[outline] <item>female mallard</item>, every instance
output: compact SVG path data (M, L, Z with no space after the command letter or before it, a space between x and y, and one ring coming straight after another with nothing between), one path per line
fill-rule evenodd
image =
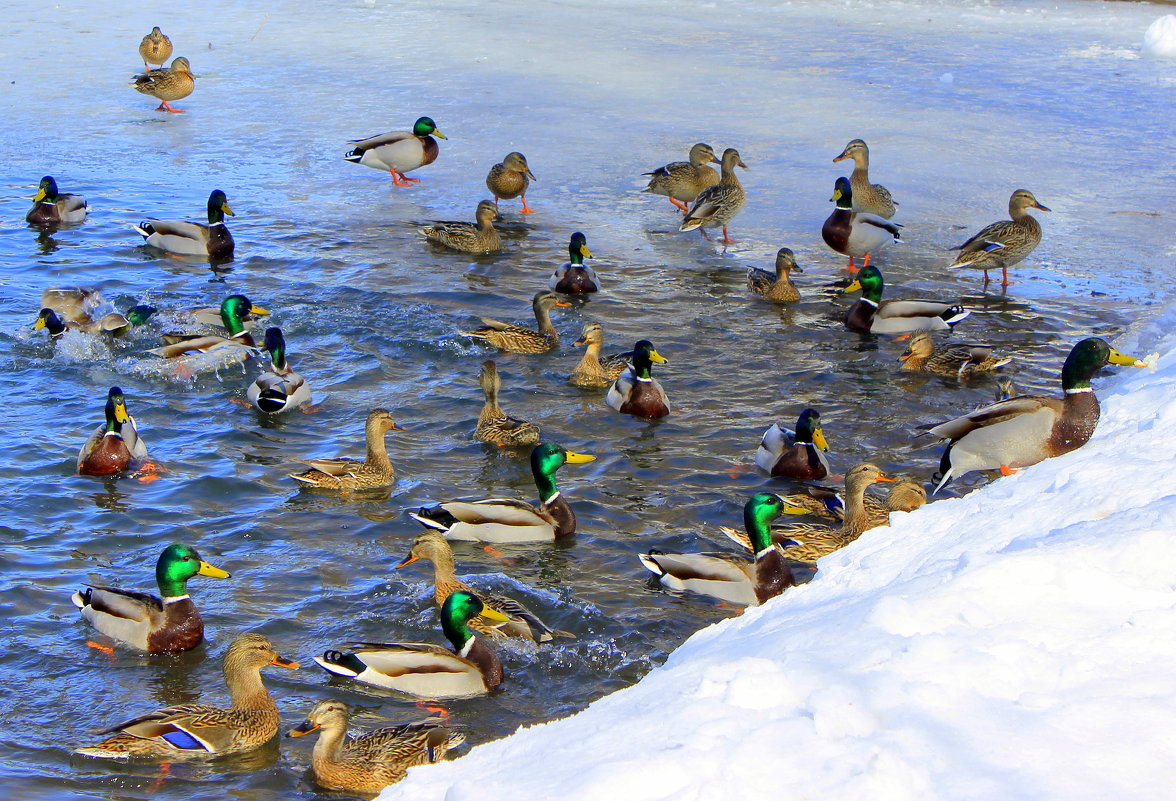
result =
M385 438L387 431L401 431L386 408L375 408L369 413L365 427L367 453L364 462L348 459L297 459L313 469L297 474L287 474L303 485L318 489L345 493L390 487L394 479L394 468L386 453Z
M853 195L848 179L841 177L836 181L832 199L838 205L822 225L822 236L826 244L835 251L849 257L848 269L852 272L856 271L855 257L864 257L863 267L868 266L871 254L892 241L901 242L899 231L900 226L876 215L852 210Z
M606 396L607 405L622 413L647 418L659 418L670 414L672 409L665 391L659 382L651 377L652 363L664 364L669 361L659 354L649 340L640 340L635 345L631 355L631 364L613 383Z
M937 349L932 334L928 331L917 331L911 337L907 349L898 359L903 362L902 371L920 371L966 379L983 372L990 372L1009 363L1011 358L999 358L994 355L990 346L974 344L956 344Z
M535 445L539 443L539 429L534 424L505 414L499 405L498 398L502 383L496 364L493 360L488 360L483 363L479 378L479 384L485 396L485 401L474 431L474 440L494 443L501 446L512 445Z
M960 246L953 248L961 253L948 268L971 268L984 270L985 286L989 281L988 270L999 267L1002 271L1002 286L1009 286L1007 269L1020 262L1037 247L1041 240L1042 232L1040 224L1026 209L1032 208L1044 211L1052 211L1038 202L1031 191L1019 188L1011 196L1009 202L1009 212L1012 219L995 222L987 226Z
M747 170L747 165L741 159L737 150L729 147L723 154L721 165L722 171L720 181L715 185L702 190L696 197L694 204L686 214L680 226L680 231L690 231L698 228L705 238L709 239L704 229L722 227L723 236L722 243L734 243L729 237L727 227L733 218L742 208L746 201L746 193L735 173L736 165Z
M117 386L109 388L105 409L105 423L98 426L81 447L76 460L78 473L82 475L109 476L139 468L148 458L147 447L138 434L136 423L127 411L123 391Z
M556 269L549 279L548 285L553 291L565 294L584 294L595 293L600 290L600 282L594 270L583 263L583 259L593 257L586 244L586 238L583 233L577 232L572 235L569 244L569 261Z
M218 756L252 750L268 742L276 735L280 721L277 707L261 681L260 668L271 665L295 670L299 664L279 656L265 635L244 632L233 641L225 654L223 670L232 705L225 709L202 703L184 703L146 713L99 733L115 735L95 745L76 749L76 753L99 758L125 759L129 758L178 759Z
M927 495L922 486L913 481L903 479L890 486L885 502L870 495L864 495L864 505L868 521L868 528L888 525L890 512L895 511L909 512L922 506L927 502ZM844 499L834 488L809 485L805 492L786 495L783 499L786 503L801 510L805 513L836 522L843 522L845 510Z
M587 387L600 387L612 385L630 365L631 353L615 354L600 358L600 352L603 341L603 327L598 323L588 323L583 328L581 337L574 343L575 347L586 346L586 352L569 377L569 382L576 386Z
M895 214L897 203L893 200L889 191L883 186L870 183L868 174L869 162L869 151L865 141L856 138L848 143L841 154L833 160L835 164L845 159L853 159L855 167L849 179L852 190L853 211L875 215L890 220Z
M65 320L54 310L47 307L41 309L34 323L34 330L46 329L52 339L60 336L68 330L74 330L89 334L120 334L135 326L141 325L157 311L153 306L137 305L127 311L126 315L116 312L110 312L96 319L87 318L80 321Z
M95 629L114 639L151 653L190 651L204 640L204 624L196 607L188 595L187 581L197 575L215 578L231 578L229 573L202 560L194 548L179 543L168 546L159 557L156 567L156 579L162 598L149 594L101 586L89 585L72 595L72 601Z
M1073 347L1062 368L1061 381L1064 393L1063 399L1041 396L1022 396L998 402L950 421L928 428L928 432L950 441L941 458L940 466L941 480L933 492L937 492L954 477L976 470L999 469L1004 476L1048 458L1059 456L1079 448L1089 440L1099 420L1100 407L1089 381L1098 369L1109 364L1144 367L1145 363L1116 351L1100 338L1086 338Z
M304 722L288 733L288 737L300 737L318 730L319 736L311 755L311 772L317 785L327 790L347 792L374 793L405 778L409 767L440 762L448 750L464 743L465 736L428 721L405 724L379 729L353 739L346 736L350 714L347 705L337 701L329 700L316 703Z
M405 173L435 162L439 152L438 144L432 136L447 139L437 128L433 120L427 116L417 119L411 131L394 131L350 142L356 147L345 156L345 160L375 169L389 172L396 186L410 186L421 179L407 177Z
M170 67L149 70L145 73L134 76L132 85L139 92L159 99L161 103L155 110L183 114L183 110L173 108L168 102L185 98L194 91L194 78L188 60L182 56L174 59Z
M798 290L792 282L790 275L791 271L804 272L796 263L793 251L788 248L780 248L776 256L774 275L767 271L753 267L748 270L747 281L749 290L770 300L781 303L794 303L799 301L800 297Z
M91 287L74 286L49 288L42 291L41 306L53 310L65 323L72 322L86 323L91 321L93 311L103 303L98 289Z
M997 387L995 393L996 400L1001 401L1011 399L1019 394L1016 386L1011 377L1003 376L997 379Z
M648 186L643 191L668 197L671 203L685 214L688 210L688 204L694 201L700 192L717 184L720 180L718 172L708 163L720 163L711 146L705 143L697 143L690 149L688 162L673 162L643 175L651 176Z
M349 652L329 650L315 660L325 671L364 683L392 689L414 696L436 699L482 695L497 689L504 680L502 667L495 653L470 630L469 622L479 615L506 622L506 616L494 609L486 607L478 597L468 592L458 591L450 595L443 604L440 613L443 632L452 645L452 651L429 643L346 643L343 647L355 649Z
M970 315L970 311L959 305L923 300L901 300L881 301L885 283L881 273L875 266L864 266L856 278L844 291L848 293L862 291L862 296L849 310L845 319L846 328L859 332L877 334L898 334L916 331L948 330Z
M396 565L397 570L421 559L431 562L434 568L434 598L439 609L453 593L461 591L477 595L486 607L500 611L509 622L484 622L480 618L471 621L471 629L488 636L526 638L539 643L551 641L555 635L572 637L573 635L552 629L521 603L511 597L478 592L456 577L453 553L448 541L437 531L426 531L417 536L413 543L408 557Z
M244 319L248 314L266 310L256 306L244 295L236 294L225 297L221 305L221 321L228 335L197 333L171 332L163 334L164 345L146 352L168 359L178 359L187 357L193 368L211 369L228 362L243 362L257 353L253 336L245 328ZM207 359L203 357L210 354L212 358Z
M171 55L173 48L170 38L161 31L160 27L155 26L150 33L142 38L139 47L139 54L143 61L145 72L149 72L153 68L149 65L153 64L162 66Z
M555 443L540 443L530 453L530 463L533 477L542 503L537 507L525 501L499 498L467 501L461 500L444 502L432 507L423 507L409 515L426 527L440 531L449 540L502 543L549 542L570 537L576 531L576 518L570 505L556 485L555 474L565 464L582 464L595 460L595 456L568 451Z
M820 480L829 474L829 465L824 453L828 451L829 447L824 435L819 413L812 408L803 410L798 420L793 436L775 422L764 434L754 456L755 464L772 475L803 481Z
M489 318L481 317L484 327L461 333L465 336L483 341L504 351L520 353L545 353L557 347L559 343L559 336L550 319L549 311L552 306L569 307L570 303L560 300L557 295L549 291L542 291L533 296L532 306L538 325L538 331L534 331L521 326L505 323Z
M662 585L673 590L687 590L711 596L733 604L746 605L761 604L792 586L808 581L814 572L811 565L797 564L787 558L781 548L771 542L770 523L785 511L785 503L773 493L761 492L750 497L744 508L744 523L748 540L754 544L754 561L748 562L745 557L731 554L711 553L681 554L667 553L654 549L639 555L642 564L654 574Z
M498 218L498 211L494 204L486 200L479 202L475 212L476 223L453 221L436 222L428 228L417 229L429 241L462 252L477 254L486 254L496 252L502 248L502 239L492 223Z
M233 238L224 223L224 215L235 216L228 204L226 194L218 189L210 194L207 206L208 225L188 221L147 219L133 228L144 237L146 244L175 254L205 257L214 261L224 261L233 258L235 244Z
M88 213L88 204L84 197L79 195L60 193L55 179L51 176L44 176L39 183L38 189L32 199L33 205L26 215L26 223L33 225L55 225L63 223L76 223L85 220Z
M485 184L494 197L494 204L496 208L500 199L511 199L521 196L522 204L522 213L531 213L535 211L527 206L525 195L531 180L538 180L530 170L524 155L518 152L508 153L502 163L497 163L489 170Z
M266 330L262 348L271 355L271 368L263 372L250 386L247 391L247 396L254 407L267 414L275 414L304 406L311 403L312 398L310 389L304 378L290 367L285 357L285 341L281 328L271 327Z

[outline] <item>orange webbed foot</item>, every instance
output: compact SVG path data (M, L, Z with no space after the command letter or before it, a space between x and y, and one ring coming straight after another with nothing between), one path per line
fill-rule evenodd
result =
M112 647L92 641L87 641L85 645L99 651L113 656L115 652Z
M1006 465L1001 465L999 468L999 472L1004 476L1008 476L1013 475L1022 471L1022 468L1013 468Z

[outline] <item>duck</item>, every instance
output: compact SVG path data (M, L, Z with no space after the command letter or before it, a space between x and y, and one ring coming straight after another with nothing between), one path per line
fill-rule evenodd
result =
M891 486L884 501L867 494L864 498L864 505L869 524L867 528L888 525L890 512L895 511L911 512L927 503L927 491L918 483L908 479L901 479ZM831 521L841 522L844 518L844 501L842 495L833 488L814 485L808 485L805 492L783 496L784 501L792 507L802 510L804 514L813 515Z
M170 38L162 32L160 26L155 26L150 33L143 37L139 46L139 54L144 63L144 72L150 72L152 64L162 66L171 56L173 48Z
M667 589L700 593L737 605L752 606L761 604L792 586L807 582L815 572L814 567L788 559L780 546L771 542L770 523L784 512L784 502L774 493L760 492L750 496L744 507L744 524L748 540L754 544L754 560L750 562L742 555L717 553L667 553L654 548L638 556L641 562Z
M511 152L499 163L492 166L485 181L487 187L494 197L494 203L497 208L500 199L511 199L522 197L522 213L531 213L535 211L527 205L525 194L531 180L538 180L529 168L526 158L521 152Z
M892 241L901 243L900 230L902 226L877 215L852 210L853 194L848 178L841 177L836 180L832 201L836 202L836 208L825 221L822 228L822 236L826 244L835 251L849 257L848 268L851 273L856 272L855 257L864 257L863 266L868 266L872 254Z
M719 183L720 177L718 172L708 164L713 163L721 163L710 145L705 143L697 143L689 150L689 162L672 162L643 175L651 176L647 187L641 191L668 197L671 203L684 214L689 210L688 204L694 202L700 192Z
M777 303L797 303L800 299L800 295L790 276L791 271L804 272L796 263L794 252L790 248L785 247L778 250L775 261L775 274L752 266L747 273L747 284L750 291Z
M918 331L912 334L905 352L899 356L902 371L927 372L963 379L968 379L980 373L990 372L1010 363L1011 358L995 356L991 346L976 344L956 344L937 349L933 335L928 331Z
M737 150L729 148L724 151L721 163L721 177L718 183L700 191L680 225L680 231L687 232L698 228L705 238L709 239L704 229L721 227L723 234L722 242L726 244L735 242L728 235L728 225L733 218L742 208L746 201L746 193L734 171L736 166L748 169Z
M136 423L127 410L124 394L120 387L114 386L109 389L105 407L105 422L97 427L80 448L76 461L77 470L80 475L111 476L138 469L148 460L147 446L139 436Z
M1004 475L1077 449L1090 439L1100 418L1100 407L1090 382L1095 372L1108 364L1145 368L1146 363L1112 348L1102 338L1090 337L1075 344L1064 362L1061 374L1063 398L1025 395L997 402L965 415L927 428L928 433L949 441L940 461L940 480L932 494L937 493L953 479L971 471L997 469Z
M258 633L248 632L237 636L227 649L223 662L223 671L232 704L227 709L203 703L182 703L143 714L100 732L112 736L94 745L75 749L75 753L91 757L113 759L144 758L174 760L211 757L250 751L270 741L277 733L280 721L276 705L263 684L260 675L261 668L272 665L288 669L298 669L298 663L279 656L268 638Z
M584 464L595 460L596 456L570 451L553 442L543 442L532 449L529 458L532 475L540 497L540 506L516 499L457 500L444 502L432 507L423 507L409 515L427 528L439 531L449 540L495 543L526 543L562 541L575 534L577 521L571 506L556 485L556 472L565 464Z
M419 117L410 131L394 131L352 141L354 148L344 156L347 161L390 173L395 186L410 186L421 179L409 178L406 173L432 163L437 159L439 152L438 142L432 137L447 139L430 117Z
M485 636L522 638L538 643L549 642L556 636L575 637L571 634L552 629L516 599L506 596L478 592L456 577L453 550L441 532L431 530L420 533L413 542L409 555L394 567L400 569L422 559L432 563L434 570L434 600L439 609L453 592L461 591L476 595L486 607L495 609L507 618L507 622L484 621L481 617L473 619L470 623L472 629Z
M560 300L557 295L549 291L542 291L535 294L532 301L532 306L538 325L538 331L534 331L521 326L501 322L491 318L481 317L484 326L472 331L462 331L462 335L485 342L504 351L519 353L545 353L559 346L559 335L551 321L549 311L552 306L570 307L570 303Z
M586 294L595 293L600 290L600 281L594 270L583 263L584 258L591 258L592 255L586 244L586 238L583 233L577 232L571 236L568 249L570 260L556 269L549 279L548 286L552 291L565 294Z
M314 660L327 672L368 684L395 690L413 696L436 699L484 695L497 689L505 679L497 654L470 630L469 622L479 615L506 623L506 616L494 609L486 607L477 595L464 591L458 591L451 594L442 605L440 615L443 632L452 645L452 651L430 643L348 643L343 646L351 651L329 650Z
M52 309L64 322L91 323L93 311L103 303L99 289L92 287L74 286L72 287L56 287L44 289L41 295L41 307Z
M1011 398L1016 397L1019 393L1015 384L1011 377L1005 376L997 378L996 384L995 397L997 401L1007 400Z
M498 398L502 383L495 361L489 359L483 363L479 376L479 384L485 396L485 401L474 431L474 439L481 442L490 442L501 446L512 445L537 445L540 440L539 428L532 423L505 414L499 405Z
M876 266L869 265L862 268L853 282L844 289L846 293L861 291L863 296L850 308L845 318L846 327L854 331L875 334L900 334L917 331L949 330L972 313L961 305L924 300L892 300L883 302L884 278Z
M651 376L652 363L665 364L668 360L660 355L649 340L640 340L634 345L630 364L613 383L606 396L607 405L619 412L639 417L654 419L669 415L673 411L663 386Z
M304 378L290 367L285 357L285 340L281 329L277 327L268 327L265 333L262 348L271 355L271 368L263 372L250 386L247 391L247 398L257 410L267 414L276 414L306 406L312 402L311 390Z
M833 160L836 163L846 159L853 159L854 169L849 178L852 194L854 211L875 215L888 220L894 216L898 204L893 200L889 191L881 185L870 183L868 175L869 161L869 149L862 139L854 139L847 144L840 155Z
M222 190L217 189L210 194L207 205L207 225L188 221L148 219L133 227L143 237L146 244L174 254L205 257L215 261L226 261L233 258L235 244L232 236L224 223L224 215L235 216L227 201L227 197Z
M600 352L603 342L603 328L599 323L591 322L583 327L582 334L573 344L578 347L585 346L586 352L574 369L569 378L569 383L582 387L599 387L608 386L615 382L630 365L631 353L613 354L600 358Z
M39 226L77 223L85 220L89 209L86 199L82 195L60 193L56 180L51 176L45 176L39 181L38 189L32 199L33 205L27 213L25 219L28 224Z
M83 321L65 320L51 308L46 307L41 309L34 323L34 330L46 329L51 338L59 337L68 330L73 330L88 334L121 334L133 327L144 324L157 310L153 307L146 305L136 305L127 311L126 315L116 312L111 312L103 315L97 319L87 319Z
M143 593L96 585L88 585L73 594L71 600L88 622L101 633L117 641L150 653L182 652L194 648L204 640L204 625L200 614L188 593L187 581L196 576L224 579L231 578L230 573L201 559L194 547L175 542L163 550L156 563L156 578L161 597Z
M146 352L167 359L176 359L211 354L218 360L208 366L219 366L222 362L245 361L257 353L256 343L251 334L245 329L244 318L255 310L266 311L252 303L248 297L240 294L226 296L220 307L221 322L228 335L201 333L171 332L163 334L164 345ZM196 361L188 359L194 366L201 366L205 360Z
M427 228L417 229L429 241L462 252L482 255L496 252L502 249L502 238L492 223L499 217L496 206L487 199L479 202L475 212L476 223L456 221L439 221Z
M195 84L189 61L182 56L173 60L170 67L151 69L144 73L134 76L132 85L138 92L160 99L160 105L154 110L175 113L184 113L184 110L174 108L170 105L170 101L180 100L192 94Z
M383 407L370 410L365 426L365 434L367 453L363 462L345 458L331 459L297 459L312 468L301 473L287 474L303 486L346 494L360 491L386 488L394 483L394 468L387 455L385 441L386 432L405 430L396 425L389 411Z
M1009 214L1012 219L999 221L986 226L965 242L952 249L960 251L958 257L949 265L949 269L966 268L984 270L984 285L989 283L988 271L999 267L1002 271L1002 287L1009 286L1007 270L1025 259L1040 243L1042 236L1041 224L1027 210L1031 208L1048 212L1052 210L1038 202L1031 190L1019 189L1012 193L1009 202Z
M775 422L764 434L754 456L755 464L771 475L801 481L821 480L831 471L825 454L829 449L817 410L809 408L804 410L799 417L794 435Z
M350 712L346 704L331 699L316 703L304 722L288 732L287 737L300 737L315 732L320 732L311 756L311 775L318 786L332 791L374 794L406 777L408 768L441 761L449 749L455 748L464 742L465 736L438 725L430 720L382 728L352 739L347 734Z

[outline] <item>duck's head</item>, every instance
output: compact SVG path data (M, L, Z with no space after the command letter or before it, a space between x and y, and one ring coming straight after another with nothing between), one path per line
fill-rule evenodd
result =
M844 292L849 293L861 291L864 297L876 302L881 298L884 288L884 281L880 270L872 265L868 265L859 271L854 281L845 288Z
M777 273L788 273L792 271L803 272L796 262L794 252L789 248L785 247L779 249L776 255L775 264Z
M823 451L829 451L829 446L823 432L819 412L811 408L803 411L798 419L796 429L796 442L801 443L811 443Z
M661 364L668 363L668 359L662 356L654 347L653 343L648 340L641 340L635 343L632 353L631 363L635 374L640 378L649 378L652 364L656 363Z
M384 408L375 408L370 411L365 426L365 431L371 431L374 429L375 433L381 436L389 431L403 431L404 429L398 426L388 410Z
M788 504L778 495L768 492L758 492L750 497L744 506L744 526L751 540L753 552L757 554L771 546L770 523L784 513Z
M230 573L222 569L202 560L195 549L185 544L175 543L167 547L159 557L156 567L156 578L164 598L182 596L186 594L186 582L197 575L215 578L231 578Z
M228 677L247 671L256 670L268 665L274 665L289 669L298 669L299 663L284 658L278 654L267 637L259 633L249 632L237 636L230 645L224 657L224 674Z
M833 193L830 200L836 203L837 207L841 209L850 209L852 206L852 190L848 177L843 176L836 179Z
M569 255L574 263L578 263L584 258L591 258L592 254L588 248L585 235L580 232L576 232L571 237L569 243Z
M706 143L696 143L690 150L689 158L691 164L697 167L709 163L721 163L717 157L712 147Z
M503 166L508 170L526 175L530 180L538 180L530 170L525 156L519 152L511 152L503 159Z
M917 357L926 358L931 356L934 350L934 342L932 334L927 331L917 331L912 334L905 351L897 359L904 362L913 357Z
M856 162L859 158L868 159L868 148L865 142L860 139L854 139L847 144L840 155L833 160L834 163L847 159L853 158Z
M502 383L495 360L487 360L483 362L479 375L479 384L484 393L489 394L496 394L501 388Z
M191 68L188 59L184 57L178 57L171 63L171 69L180 72L186 73L191 75Z
M1062 383L1065 390L1088 388L1091 377L1099 369L1109 364L1138 367L1146 367L1145 362L1124 354L1109 346L1102 338L1092 337L1081 341L1073 347L1062 368Z
M595 456L570 451L555 443L544 442L537 445L531 450L530 461L533 473L537 476L544 476L551 477L565 464L582 464L596 460Z
M42 308L39 312L37 317L33 325L34 330L46 329L52 338L64 334L66 330L66 326L64 322L56 312L49 308Z
M105 414L108 431L119 432L124 424L128 423L131 419L126 407L125 398L120 387L114 386L109 389L105 409Z
M153 26L150 36L155 38L163 36L160 26Z
M263 342L263 348L270 354L273 365L279 369L284 369L286 365L285 349L286 345L283 333L279 327L270 327L266 329Z
M209 223L211 224L223 222L224 215L235 216L234 212L228 204L226 194L221 190L217 189L212 192L209 197L207 207L207 212Z
M471 620L479 616L499 622L509 622L509 618L498 610L485 606L481 600L470 592L457 591L449 595L443 604L440 613L443 632L458 652L473 635L468 626Z
M927 500L926 490L919 484L913 481L904 479L894 484L890 489L888 496L888 508L893 511L912 511L926 504Z
M879 467L869 463L858 463L846 473L845 481L847 491L851 496L856 490L863 489L870 484L881 482L895 482L899 479L887 476Z
M421 117L416 120L413 127L412 132L415 136L424 137L432 135L444 139L448 138L438 130L433 120L428 117Z
M580 337L573 344L578 347L587 345L592 342L599 343L603 343L603 327L598 323L593 322L585 324Z
M1026 208L1032 208L1043 211L1051 212L1051 209L1039 203L1032 192L1026 189L1018 189L1011 195L1009 203L1010 214L1015 217Z
M481 225L485 226L499 219L500 216L498 208L491 200L481 200L475 210L475 220Z
M269 314L268 310L253 304L245 295L235 294L226 297L221 303L220 312L222 323L229 333L234 335L244 330L245 320L251 315L263 316Z
M542 291L535 294L533 298L532 304L537 313L540 310L547 311L554 306L565 307L570 307L572 303L562 300L556 293L549 291Z
M721 162L723 169L729 172L736 166L746 169L748 169L747 165L743 162L738 151L733 148L729 148L724 151Z
M287 737L300 737L313 732L321 728L328 730L345 730L350 716L350 711L346 704L333 700L319 701L312 709L305 720L299 725L287 733Z
M39 202L43 200L51 202L55 201L58 195L59 190L55 179L51 176L45 176L39 181L38 189L33 198L33 202Z
M125 316L130 323L134 326L138 326L143 324L153 315L159 310L151 305L139 304L132 307L126 312Z
M437 531L426 531L417 536L413 543L408 556L394 567L402 568L421 559L434 562L451 554L452 550L444 536Z

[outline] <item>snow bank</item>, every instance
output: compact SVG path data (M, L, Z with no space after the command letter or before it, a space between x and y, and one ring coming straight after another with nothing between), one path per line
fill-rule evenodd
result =
M1146 53L1156 58L1176 59L1176 15L1166 15L1159 18L1149 26L1144 36L1143 48Z

